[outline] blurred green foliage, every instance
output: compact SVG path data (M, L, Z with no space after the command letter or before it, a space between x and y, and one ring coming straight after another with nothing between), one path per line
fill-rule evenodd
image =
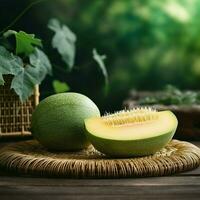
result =
M157 104L166 105L199 105L200 103L200 92L190 91L182 91L175 87L171 85L167 85L165 88L165 89L158 93L153 94L150 96L143 97L138 100L138 104L141 105L153 105Z
M68 87L67 83L63 82L61 82L58 80L54 80L53 82L53 86L55 93L61 93L66 92L70 90L69 85Z
M55 17L68 25L77 35L77 45L76 66L70 75L63 73L58 69L54 68L54 78L68 83L70 88L74 91L81 92L87 95L95 101L101 108L110 111L120 108L122 101L127 97L129 89L134 88L144 90L155 90L160 89L167 84L172 84L177 86L182 89L199 89L200 69L200 0L142 0L138 1L134 0L97 0L93 1L89 0L48 0L34 7L16 24L16 28L23 29L28 32L34 32L46 41L50 40L49 34L46 30L46 24L50 18ZM17 1L16 3L3 0L1 4L0 19L1 29L19 12L32 1L30 0ZM91 62L92 55L91 51L95 46L99 52L107 55L106 64L108 70L109 82L108 96L104 95L101 86L104 80L95 62ZM43 83L41 88L43 96L50 94L53 90L50 86L51 77ZM57 60L57 55L53 53L50 55Z

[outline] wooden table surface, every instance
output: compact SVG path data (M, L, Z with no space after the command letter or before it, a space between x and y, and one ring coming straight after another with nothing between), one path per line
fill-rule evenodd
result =
M45 199L49 200L62 199L75 199L77 200L82 199L86 200L95 199L103 200L110 199L118 200L119 199L127 199L125 200L134 199L140 200L148 199L169 200L170 198L183 200L187 199L191 200L196 199L200 200L200 167L192 171L179 174L173 176L163 177L139 178L113 179L66 179L44 178L29 177L27 176L21 177L12 175L2 171L0 171L0 200L8 200L13 199L20 200ZM200 142L193 143L200 147ZM6 144L0 143L1 146Z

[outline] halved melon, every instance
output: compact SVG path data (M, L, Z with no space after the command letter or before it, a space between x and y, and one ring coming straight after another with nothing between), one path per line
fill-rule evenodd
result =
M87 136L90 141L96 149L105 154L110 156L117 157L123 157L142 156L149 155L153 154L158 151L166 145L172 138L176 130L178 123L176 116L170 111L162 111L158 112L150 108L138 108L132 110L126 111L122 111L112 114L101 117L93 117L85 120L85 124L87 131Z

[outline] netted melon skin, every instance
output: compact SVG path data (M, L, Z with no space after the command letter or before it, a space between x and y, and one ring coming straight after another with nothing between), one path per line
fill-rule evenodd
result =
M51 150L62 151L74 151L79 150L85 148L90 144L86 136L86 132L84 124L84 119L96 116L100 116L99 110L92 100L85 96L77 93L63 93L48 97L40 103L33 114L32 121L31 130L33 135L42 145Z

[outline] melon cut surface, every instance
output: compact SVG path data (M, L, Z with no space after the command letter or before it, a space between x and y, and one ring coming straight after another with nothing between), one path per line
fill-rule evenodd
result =
M153 154L158 151L166 145L172 138L176 130L178 123L176 116L170 111L162 111L158 112L149 108L142 108L138 109L134 109L129 111L121 111L113 114L100 117L93 117L85 120L85 124L87 131L87 136L90 141L96 149L105 154L110 156L119 157L144 156Z

